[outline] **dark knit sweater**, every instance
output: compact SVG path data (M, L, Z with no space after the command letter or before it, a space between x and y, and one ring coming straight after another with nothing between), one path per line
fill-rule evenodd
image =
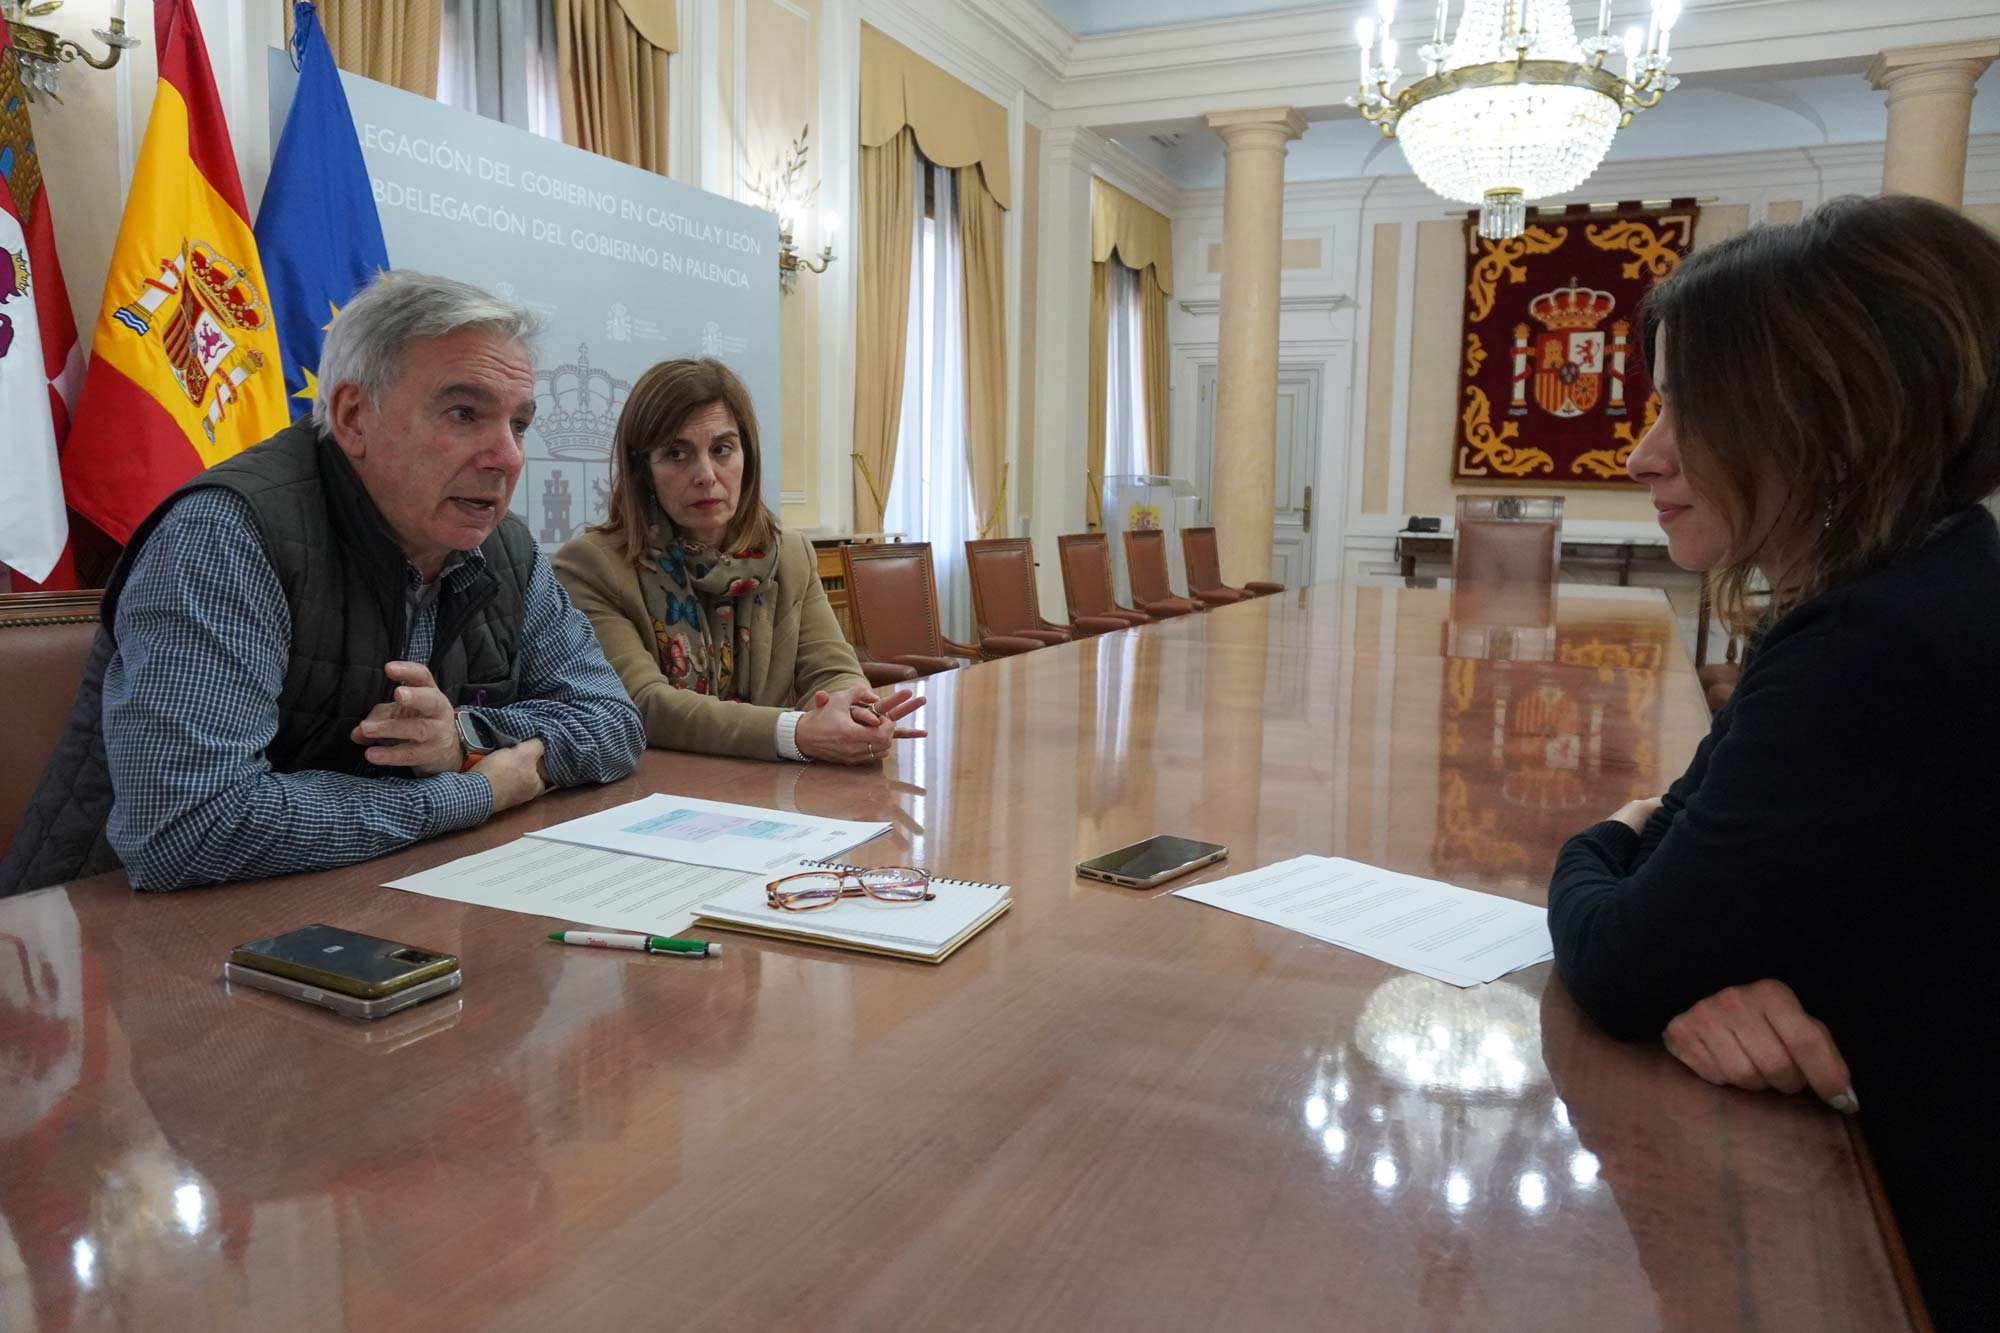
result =
M1548 898L1557 969L1584 1008L1615 1036L1654 1040L1673 1017L1723 988L1773 977L1791 986L1807 1012L1825 1023L1851 1068L1863 1129L1940 1329L2000 1327L2000 1136L2000 994L1992 951L2000 938L2000 807L2000 531L1982 508L1949 519L1918 551L1870 575L1805 602L1775 622L1743 670L1736 692L1642 834L1611 820L1578 834L1560 852Z

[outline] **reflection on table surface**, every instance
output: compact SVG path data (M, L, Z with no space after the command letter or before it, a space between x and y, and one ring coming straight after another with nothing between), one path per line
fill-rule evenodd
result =
M1557 590L1541 657L1452 656L1452 590L1357 582L1301 591L924 681L931 734L876 772L651 753L633 781L545 798L486 827L343 871L164 896L134 896L116 876L0 902L0 1328L232 1326L548 1328L699 1319L726 1327L1199 1327L1892 1328L1907 1322L1852 1148L1836 1116L1804 1100L1711 1090L1652 1047L1618 1046L1591 1030L1545 967L1463 991L1226 912L1074 878L1073 862L1158 831L1211 839L1232 849L1210 878L1308 852L1337 854L1537 900L1562 837L1677 773L1707 721L1663 598L1637 590ZM857 856L1014 885L1016 908L940 967L731 936L725 956L701 963L563 948L541 939L552 922L383 890L384 880L656 789L893 825ZM365 1027L218 979L230 945L319 920L461 954L467 980L457 999Z

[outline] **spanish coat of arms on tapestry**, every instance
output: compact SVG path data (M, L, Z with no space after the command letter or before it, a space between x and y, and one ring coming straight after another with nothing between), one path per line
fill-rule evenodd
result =
M1563 485L1632 485L1624 470L1627 457L1660 410L1638 344L1640 302L1652 285L1672 272L1689 250L1698 214L1691 201L1677 201L1665 211L1648 212L1635 205L1598 213L1580 205L1564 212L1532 213L1522 236L1496 241L1481 239L1471 221L1466 222L1466 285L1455 423L1454 480Z

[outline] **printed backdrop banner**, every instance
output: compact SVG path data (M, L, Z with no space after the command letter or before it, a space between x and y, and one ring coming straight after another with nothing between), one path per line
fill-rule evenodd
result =
M388 249L396 266L453 276L523 303L547 326L536 356L537 410L512 508L544 545L559 544L605 514L614 426L630 386L647 367L670 357L704 355L720 358L742 376L758 414L765 502L777 513L780 483L777 219L768 212L343 71L342 78ZM299 77L284 51L269 52L272 141L277 142Z
M1595 214L1583 205L1558 213L1533 212L1522 236L1498 241L1482 240L1469 219L1465 227L1467 258L1454 480L1570 486L1633 484L1624 472L1625 459L1659 411L1638 346L1638 308L1649 287L1675 270L1690 246L1699 211L1691 201L1677 201L1663 213L1631 206Z

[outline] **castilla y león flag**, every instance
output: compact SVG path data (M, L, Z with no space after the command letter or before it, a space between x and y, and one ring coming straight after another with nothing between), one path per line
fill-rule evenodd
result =
M54 230L24 93L11 52L11 32L0 19L0 561L30 580L72 586L73 574L62 559L68 535L57 457L69 426L69 404L82 373L69 299L54 246Z
M156 504L190 475L278 432L288 421L277 340L263 274L211 68L191 0L160 0L154 15L160 77L111 262L85 383L61 466L69 504L121 543Z

